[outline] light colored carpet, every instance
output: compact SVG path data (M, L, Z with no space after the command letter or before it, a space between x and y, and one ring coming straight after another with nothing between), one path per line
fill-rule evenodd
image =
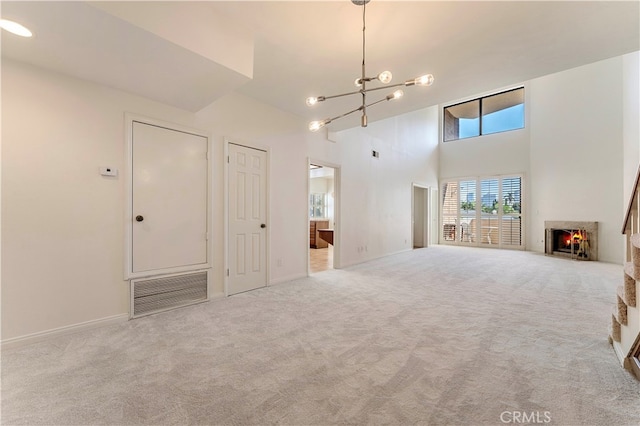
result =
M342 270L332 270L299 280L203 304L2 352L2 424L92 425L96 424L215 425L304 425L359 424L482 425L516 424L515 419L558 425L638 425L640 421L640 383L619 365L606 337L616 288L623 279L621 266L552 258L532 253L438 246L392 256Z

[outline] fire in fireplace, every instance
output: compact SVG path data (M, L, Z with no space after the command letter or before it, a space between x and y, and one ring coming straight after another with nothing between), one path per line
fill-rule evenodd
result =
M580 260L597 260L597 243L598 229L597 222L580 222L558 221L545 221L545 253L549 255L568 257Z
M553 235L552 239L553 243L552 251L574 255L579 258L588 258L588 236L586 231L582 230L575 230L553 229Z

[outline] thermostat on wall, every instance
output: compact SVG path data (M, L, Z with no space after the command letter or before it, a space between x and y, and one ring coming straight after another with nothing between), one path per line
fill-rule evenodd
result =
M118 171L116 168L110 167L100 167L100 174L104 176L116 176L118 175Z

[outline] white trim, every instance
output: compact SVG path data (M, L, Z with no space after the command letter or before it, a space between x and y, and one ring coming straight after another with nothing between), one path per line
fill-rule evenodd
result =
M364 259L359 259L348 263L342 264L342 268L345 268L366 263L371 261L388 257L407 252L413 251L413 249L407 248L404 249L384 254L377 256L368 257Z
M125 189L124 236L124 279L128 280L160 275L178 273L211 268L213 255L212 214L213 187L212 180L213 161L212 138L208 132L188 127L178 124L155 119L126 111L124 115L125 123L125 152L126 166L124 171ZM132 185L133 122L138 122L200 136L207 139L207 175L207 225L207 235L208 233L206 263L139 272L133 272L131 238L132 240L132 225L131 218L133 214Z
M211 301L219 299L223 299L226 297L224 292L215 292L217 293L210 294L208 300Z
M616 357L621 365L621 366L625 367L626 357L623 351L620 343L616 341L612 341L612 346L616 355Z
M124 313L108 317L71 325L43 331L13 338L2 340L1 345L1 349L20 347L34 343L79 332L127 322L129 318L128 314Z
M299 279L308 277L307 276L307 274L302 273L300 274L295 274L284 277L281 277L274 280L270 281L269 285L275 285L282 284L293 281Z

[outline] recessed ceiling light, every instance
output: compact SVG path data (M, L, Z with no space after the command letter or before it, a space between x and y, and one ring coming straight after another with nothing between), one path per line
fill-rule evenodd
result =
M32 32L28 29L22 25L16 22L4 19L0 19L0 28L4 29L16 35L24 37L32 37Z

